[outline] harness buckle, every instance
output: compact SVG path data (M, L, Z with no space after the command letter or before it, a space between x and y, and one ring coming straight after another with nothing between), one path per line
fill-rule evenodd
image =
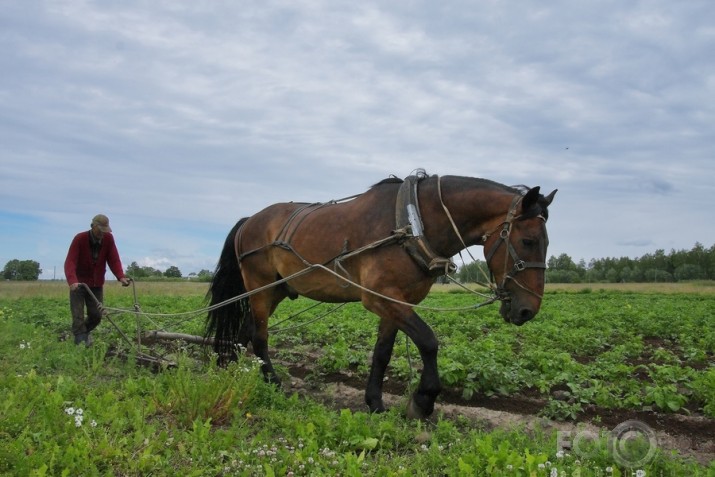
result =
M514 271L516 272L520 272L526 269L526 264L523 260L519 260L514 262Z
M506 223L500 233L500 238L504 240L506 240L509 238L510 232L510 223Z

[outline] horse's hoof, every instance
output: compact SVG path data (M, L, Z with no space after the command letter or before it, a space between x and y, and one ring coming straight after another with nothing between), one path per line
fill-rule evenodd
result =
M366 399L366 403L370 412L370 413L374 413L377 414L386 412L386 409L382 400L383 399L376 400Z
M414 397L411 397L408 403L406 413L406 417L409 419L413 419L424 420L429 416L415 403Z
M281 379L277 377L274 373L269 373L264 375L264 381L269 384L280 388L282 384L282 383Z

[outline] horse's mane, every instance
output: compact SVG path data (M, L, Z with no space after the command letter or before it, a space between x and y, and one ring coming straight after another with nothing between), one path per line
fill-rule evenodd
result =
M397 176L392 175L387 178L382 180L378 183L374 184L370 187L371 189L386 184L404 183L404 180L397 177Z
M451 178L475 184L479 187L494 188L510 193L524 196L531 188L523 184L510 186L488 179L463 176L450 176ZM538 207L533 208L522 216L522 218L532 217L538 215L543 215L546 219L548 216L547 204L543 201L543 194L538 202ZM371 189L385 185L392 184L402 184L404 180L394 175L390 176L371 186ZM435 175L429 176L424 169L416 169L412 174L417 176L422 180L431 177L438 177Z
M487 179L462 176L449 176L453 178L471 182L481 186L497 188L507 192L524 195L530 188L524 185L509 186ZM390 176L371 186L370 189L388 184L400 184L404 182L404 180L395 175L390 175ZM412 175L417 175L421 181L422 180L432 177L438 177L435 175L429 176L424 169L416 169Z

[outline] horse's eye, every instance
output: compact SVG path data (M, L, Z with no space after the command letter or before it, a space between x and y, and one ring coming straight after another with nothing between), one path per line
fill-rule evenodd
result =
M531 247L535 245L536 244L536 240L532 239L524 238L526 239L522 239L522 241L523 245L527 247Z

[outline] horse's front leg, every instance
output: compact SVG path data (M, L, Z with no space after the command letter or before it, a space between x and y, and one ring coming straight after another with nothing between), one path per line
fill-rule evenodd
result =
M400 327L415 344L419 351L423 362L423 369L420 381L408 404L407 417L421 419L429 417L434 412L434 404L438 395L442 389L437 366L438 341L433 331L416 313L413 312L403 320Z
M377 341L374 349L369 377L366 389L365 400L370 412L384 412L385 409L382 397L382 392L385 372L390 361L398 329L391 320L381 319L379 328Z
M371 411L380 411L384 410L382 398L382 384L386 368L389 363L393 349L397 330L403 331L415 344L419 351L423 364L423 369L418 387L411 396L406 415L411 418L426 418L434 412L434 403L441 390L441 385L438 373L437 364L438 341L433 331L412 309L383 302L371 302L371 309L381 317L380 330L375 348L370 376L366 392L366 401Z

